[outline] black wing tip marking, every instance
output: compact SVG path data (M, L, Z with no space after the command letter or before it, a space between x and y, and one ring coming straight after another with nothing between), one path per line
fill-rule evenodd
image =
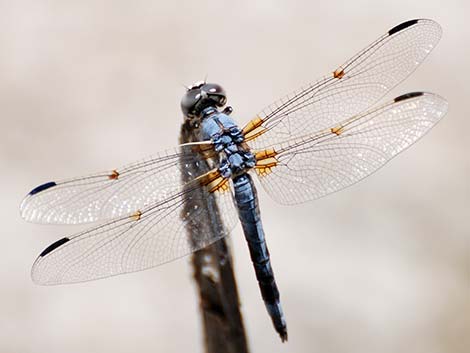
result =
M394 27L388 31L389 36L401 31L404 29L409 27L419 22L419 19L412 19L414 20L409 20L402 23Z
M57 185L55 182L48 182L38 186L32 190L27 194L31 196Z
M66 237L63 238L55 242L50 245L40 253L39 257L43 257L51 252L62 245L68 242L70 239Z
M408 99L417 97L425 95L424 94L424 92L411 92L399 96L394 99L394 102L397 102L402 101Z

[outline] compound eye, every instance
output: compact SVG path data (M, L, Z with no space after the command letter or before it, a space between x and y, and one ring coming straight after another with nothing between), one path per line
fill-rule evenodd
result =
M210 94L220 94L225 95L224 89L221 86L217 84L210 83L206 83L200 88Z
M197 103L201 98L201 93L200 89L191 89L186 92L182 98L181 102L181 106L182 110L185 115L191 114L195 107Z

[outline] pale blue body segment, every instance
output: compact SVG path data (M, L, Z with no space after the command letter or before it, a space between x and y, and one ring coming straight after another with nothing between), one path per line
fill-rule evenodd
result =
M283 339L287 339L287 333L286 322L280 302L280 297L271 264L262 224L255 185L247 171L255 166L255 159L253 155L243 144L243 134L231 117L211 107L202 112L201 136L202 140L212 140L219 155L220 163L219 169L224 177L232 178L234 189L234 196L239 218L248 244L251 258L264 302L275 327Z

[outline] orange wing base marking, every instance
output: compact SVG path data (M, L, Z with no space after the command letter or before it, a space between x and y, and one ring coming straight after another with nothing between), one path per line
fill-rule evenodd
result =
M339 79L343 78L345 74L344 69L340 68L339 68L333 72L333 77Z
M196 180L198 180L200 185L206 186L208 190L212 193L217 191L222 192L226 192L229 188L228 179L222 177L219 170L214 169L198 177Z
M256 164L254 168L257 174L261 177L266 176L271 173L273 168L278 165L278 161L276 158L277 152L273 148L265 150L255 153Z
M213 169L206 173L201 175L194 180L198 180L200 185L205 186L207 186L208 185L219 177L220 177L220 171L216 169Z
M228 181L230 180L222 177L219 177L208 185L209 191L210 192L212 193L217 191L220 192L225 192L229 190L229 184Z
M243 134L246 134L252 131L258 127L263 123L263 119L257 116L246 124L244 128L242 130Z
M275 148L271 148L265 150L259 151L255 153L255 158L257 162L260 161L261 161L267 158L275 157L277 154L277 152L273 149Z
M244 128L243 127L242 132L245 138L245 141L249 141L254 139L258 137L267 131L267 129L261 126L264 121L263 119L259 117L255 117L255 118L248 122Z
M115 180L118 179L118 178L120 174L116 171L118 170L113 170L109 176L108 174L108 178L111 180Z

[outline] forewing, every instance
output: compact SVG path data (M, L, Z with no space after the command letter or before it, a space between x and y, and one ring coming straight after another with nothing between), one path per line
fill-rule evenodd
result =
M255 149L261 150L287 139L324 129L361 112L369 108L395 86L411 74L437 44L441 36L441 27L435 21L424 19L408 21L396 26L338 68L335 72L271 105L264 110L255 118L247 124L243 130L250 145Z
M181 181L184 176L195 177L187 167L197 159L212 156L212 142L203 142L182 145L177 148L165 151L153 157L116 169L77 178L43 184L34 189L25 197L20 207L21 216L27 221L41 223L64 224L77 224L109 219L128 215L150 204L164 200L181 188Z
M121 217L72 236L64 238L51 245L42 252L35 262L32 269L32 278L37 284L49 285L79 282L147 269L183 256L202 248L227 235L236 223L237 215L228 184L229 180L221 178L216 169L179 188L178 192L168 195L166 199L136 211L133 215ZM201 229L201 220L205 226ZM192 229L189 235L188 229Z
M403 95L382 106L341 122L315 134L307 134L273 146L269 150L259 151L257 165L255 169L264 188L275 200L283 204L295 204L319 198L354 184L377 170L395 156L410 146L431 129L447 112L447 102L439 96L428 93L417 92Z

